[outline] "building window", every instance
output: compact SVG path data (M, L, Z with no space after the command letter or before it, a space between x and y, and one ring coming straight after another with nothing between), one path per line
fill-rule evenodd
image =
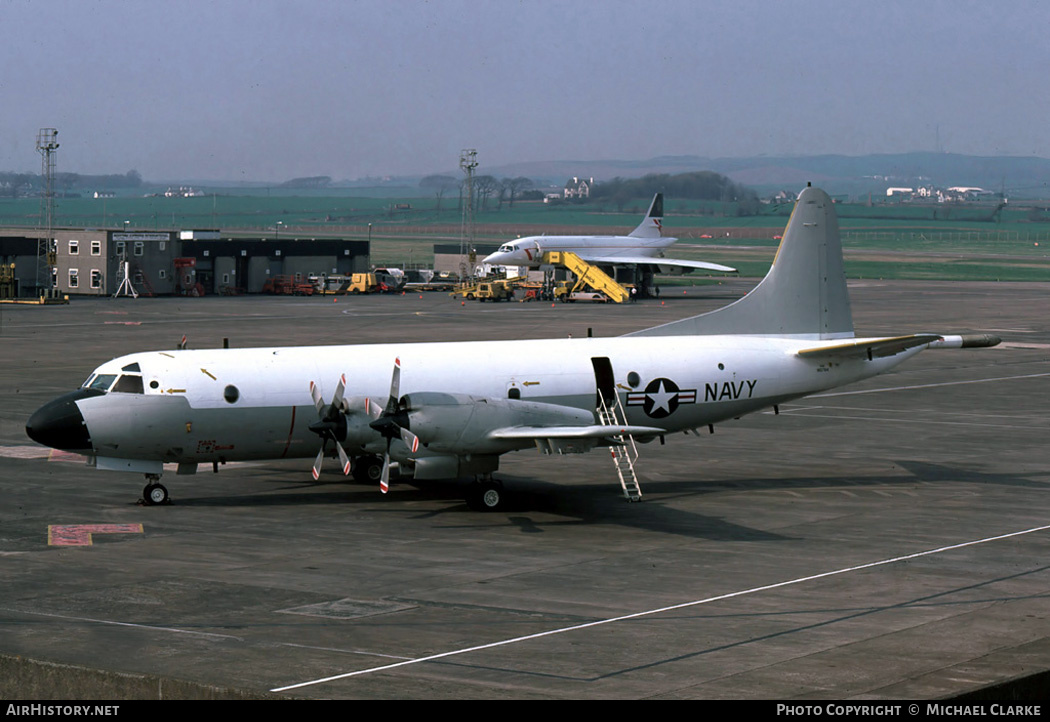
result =
M69 255L78 255L79 251L79 240L69 240Z
M134 256L140 257L144 255L144 242L140 241L136 241L134 244Z
M165 269L160 269L158 273L159 273L159 278L163 280L167 278Z
M69 288L78 288L78 269L69 269Z
M92 289L102 289L102 275L101 271L97 269L91 270L90 285Z
M123 241L117 241L115 244L115 251L118 257L123 256L126 252L126 243Z
M96 240L91 242L91 256L101 256L101 242Z

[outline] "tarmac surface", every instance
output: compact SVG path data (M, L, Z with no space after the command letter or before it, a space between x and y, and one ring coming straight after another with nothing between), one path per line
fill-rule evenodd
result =
M98 363L128 352L175 347L184 333L191 348L326 343L615 335L716 308L743 295L752 282L737 280L714 287L664 290L663 298L625 306L465 303L440 294L338 298L75 299L69 306L0 306L0 693L6 698L256 697L434 699L929 699L954 697L1050 670L1050 329L1047 284L850 282L854 320L858 335L977 332L1002 336L996 349L928 350L887 375L717 426L714 435L678 436L640 447L641 504L624 501L607 451L557 458L524 451L504 457L499 476L513 494L506 512L473 512L463 503L463 484L396 484L389 494L344 480L332 462L314 483L309 460L233 465L165 479L173 504L140 506L142 475L94 470L77 457L41 448L24 435L25 420L41 404L78 386Z

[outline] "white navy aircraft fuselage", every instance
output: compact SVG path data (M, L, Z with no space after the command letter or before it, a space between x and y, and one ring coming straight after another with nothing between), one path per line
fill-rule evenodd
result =
M164 351L137 353L109 361L95 370L81 388L44 406L26 423L29 436L46 445L83 454L97 467L138 472L147 475L146 502L166 501L167 491L157 483L165 464L177 464L179 473L193 473L201 463L315 457L315 478L325 455L338 454L344 471L379 482L385 492L391 467L418 480L478 476L484 507L499 504L498 484L491 479L503 453L534 447L545 453L567 453L700 428L885 372L925 348L995 345L996 337L922 333L862 339L854 336L834 207L825 193L809 187L802 192L769 275L749 294L723 309L615 338L596 338Z
M589 235L529 236L501 245L497 251L483 259L483 263L493 266L524 267L534 269L542 268L545 254L553 252L572 252L592 265L611 266L652 266L683 269L687 272L696 269L732 274L736 269L715 263L669 258L664 257L665 250L676 242L676 238L662 236L663 196L657 192L646 215L638 227L626 236L604 235Z

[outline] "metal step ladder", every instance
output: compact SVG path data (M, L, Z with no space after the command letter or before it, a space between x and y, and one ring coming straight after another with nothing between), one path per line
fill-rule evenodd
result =
M638 457L638 451L633 435L621 432L612 437L615 443L609 447L610 452L626 499L632 502L640 501L642 495L635 470L634 462ZM602 395L599 395L601 402L597 412L600 421L603 425L625 427L626 423L626 416L618 396L614 396L614 404L609 404Z

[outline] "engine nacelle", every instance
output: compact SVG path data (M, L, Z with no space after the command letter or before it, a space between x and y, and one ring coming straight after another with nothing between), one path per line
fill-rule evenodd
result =
M465 456L446 455L415 458L406 465L412 469L411 476L417 480L429 480L452 479L468 476L493 473L498 470L499 459L498 455L472 454Z
M475 453L500 453L507 450L507 442L494 440L486 442L490 431L497 428L520 426L543 426L586 425L595 423L593 414L583 410L552 404L514 399L492 398L429 392L406 395L401 401L408 414L409 428L430 451L456 454L471 450Z

